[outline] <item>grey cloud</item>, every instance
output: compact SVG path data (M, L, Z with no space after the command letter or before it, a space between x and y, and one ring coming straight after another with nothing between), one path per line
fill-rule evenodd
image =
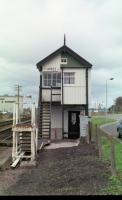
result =
M66 33L66 44L83 57L93 64L92 77L92 94L94 94L94 99L102 99L104 95L105 78L112 76L116 77L116 83L111 83L114 92L111 97L111 102L117 95L121 94L121 75L122 71L121 66L121 55L122 49L121 45L122 41L121 37L122 31L122 20L121 22L122 15L121 8L122 4L121 0L105 0L101 1L97 0L92 1L90 0L63 0L56 1L58 0L20 0L22 1L15 0L11 1L7 0L0 0L0 22L1 26L0 33L0 75L0 85L7 88L6 84L11 85L17 81L23 84L24 93L28 92L28 91L38 96L39 73L36 67L36 63L43 58L58 48L63 45L63 34ZM7 89L5 91L13 91ZM1 75L6 73L6 75Z

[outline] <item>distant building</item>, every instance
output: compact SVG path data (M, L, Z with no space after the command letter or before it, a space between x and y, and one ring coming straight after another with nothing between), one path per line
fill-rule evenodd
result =
M13 113L13 109L14 103L17 103L18 101L18 97L16 96L2 95L4 96L0 96L0 112L8 112ZM20 110L20 114L23 113L23 96L20 96L19 99L19 104L20 102L19 106Z

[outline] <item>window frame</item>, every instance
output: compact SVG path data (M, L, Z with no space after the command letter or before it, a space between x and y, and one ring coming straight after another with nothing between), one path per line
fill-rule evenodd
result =
M52 86L53 87L61 87L61 72L59 71L44 71L42 76L43 82L43 87L44 87L48 88ZM51 85L48 85L50 79L51 83ZM49 78L48 79L49 74L52 76ZM44 79L45 74L47 77L45 78ZM45 86L45 82L47 82L46 84ZM54 83L55 80L55 85ZM59 74L59 78L58 76ZM55 79L54 77L55 75Z
M67 58L65 57L61 57L61 63L62 64L67 64ZM63 62L62 60L65 59L66 59L66 62Z
M63 84L69 86L74 86L75 84L75 72L64 72L63 77ZM66 78L68 80L67 83L65 82ZM70 81L73 80L73 83ZM66 74L67 74L67 75L66 76ZM72 74L72 75L71 76L71 74Z

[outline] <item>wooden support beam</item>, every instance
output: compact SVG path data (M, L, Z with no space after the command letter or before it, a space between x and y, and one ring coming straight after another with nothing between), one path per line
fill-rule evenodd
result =
M35 125L35 103L33 104L32 105L31 118L31 124L34 125Z
M30 158L32 162L33 161L35 160L35 157L37 153L38 147L38 129L36 126L36 125L35 104L32 105L31 119L31 123L30 125L18 124L19 122L18 109L18 105L16 104L14 108L13 115L13 124L12 128L13 134L13 141L12 156L13 164L10 166L14 168L22 158ZM29 155L23 155L27 152L29 152ZM26 133L27 132L29 133Z
M15 158L15 147L16 149L15 142L15 136L16 132L13 132L13 142L12 155L12 159L14 162Z
M18 132L16 132L15 137L15 150L17 156L18 153Z
M34 131L32 131L31 134L31 161L33 161L35 156L35 151L34 138Z
M38 146L38 128L36 128L36 134L35 138L36 142L35 140L36 144L35 143L36 146L36 154L37 156Z
M116 176L117 175L116 171L116 167L115 156L115 146L114 139L111 139L111 171L113 176Z
M42 142L39 148L40 151L44 145L44 143Z
M13 168L17 167L15 166L17 165L24 154L26 152L22 152L19 156L18 155L16 160L15 160L11 166Z

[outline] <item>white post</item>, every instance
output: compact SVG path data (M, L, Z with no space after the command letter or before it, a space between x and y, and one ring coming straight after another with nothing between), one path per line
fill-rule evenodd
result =
M34 131L32 131L31 134L31 161L34 161L35 155L35 148L34 135Z
M16 157L18 153L18 132L16 132L15 135L15 143L16 141L15 147Z
M35 143L36 147L36 154L37 156L38 144L38 128L36 128L36 138L35 136L36 143L35 141L36 145Z
M31 124L34 125L35 125L35 103L32 104L31 119Z

